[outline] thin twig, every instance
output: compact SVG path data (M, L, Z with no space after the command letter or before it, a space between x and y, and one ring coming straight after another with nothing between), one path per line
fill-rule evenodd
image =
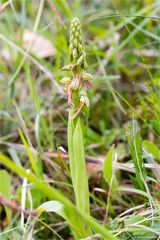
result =
M19 206L11 201L8 200L1 195L0 196L0 203L9 208L19 212L22 213L22 211L25 215L29 216L27 215L33 215L31 216L37 217L38 215L39 214L35 211L37 210L31 210L33 211L24 209L21 207L23 206Z

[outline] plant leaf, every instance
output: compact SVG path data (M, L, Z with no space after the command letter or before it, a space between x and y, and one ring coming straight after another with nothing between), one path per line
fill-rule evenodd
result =
M65 205L58 201L54 200L53 201L49 201L44 203L38 207L38 210L37 208L38 213L41 213L45 211L48 212L53 212L57 214L63 218L67 221L74 231L74 234L77 235L76 233L79 233L79 237L81 234L81 228L79 228L79 224L77 224L78 218L76 222L74 216L75 215L71 215L70 211Z
M145 140L144 139L143 144L147 151L153 155L156 159L160 161L160 151L157 146L153 143L147 140Z
M110 149L105 159L104 164L103 171L103 175L105 179L108 184L109 186L110 184L113 172L112 167L113 160L114 154L114 144Z
M2 194L6 199L10 200L11 196L11 178L10 176L6 170L1 170L0 173L0 194ZM5 207L5 209L7 217L8 223L11 224L11 210L9 208Z
M34 170L35 174L38 175L38 170L37 166L36 161L32 153L26 140L21 130L19 129L18 128L19 134L23 143L29 159L33 170Z
M145 190L145 180L146 174L144 164L142 157L142 140L138 128L134 126L132 122L131 124L126 124L126 133L128 140L129 145L131 154L135 167L136 176L136 180L138 185L138 188L142 190ZM132 130L131 128L132 126Z
M89 205L89 195L88 178L86 168L85 158L84 147L83 137L80 119L78 119L75 129L73 139L73 144L74 154L76 173L75 186L75 190L77 207L80 211L88 213L90 212Z

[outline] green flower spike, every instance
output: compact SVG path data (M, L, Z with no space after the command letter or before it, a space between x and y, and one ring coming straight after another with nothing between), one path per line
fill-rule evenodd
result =
M70 34L70 41L69 50L71 63L74 64L72 65L78 68L82 68L84 70L88 69L87 68L86 55L84 49L84 44L82 40L82 33L81 26L80 22L78 18L73 18L72 23L71 21Z
M61 71L70 71L72 77L63 77L60 81L61 83L65 85L65 90L67 91L68 99L68 106L73 108L73 116L77 116L82 110L84 106L88 107L89 105L89 101L86 95L86 91L86 87L91 87L91 85L90 81L93 78L91 74L85 72L87 68L86 54L84 48L84 44L82 38L82 31L80 22L78 18L73 18L71 22L70 31L69 48L70 60L70 64L63 67ZM85 92L85 96L83 97L81 93L82 91Z

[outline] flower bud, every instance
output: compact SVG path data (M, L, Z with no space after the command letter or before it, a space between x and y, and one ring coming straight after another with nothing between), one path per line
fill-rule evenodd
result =
M73 50L73 59L76 60L78 55L77 49L75 47Z
M80 101L80 102L85 103L86 106L89 107L89 101L88 97L84 96L81 96Z
M62 71L71 71L72 67L72 65L68 64L70 65L66 65L61 68Z
M71 77L63 77L60 81L60 83L65 84L67 84L71 82Z
M83 63L83 68L85 71L88 67L88 63L87 65L86 59Z
M73 78L71 82L71 88L74 90L78 90L80 86L80 83L78 78Z
M81 65L83 61L84 58L82 54L78 59L76 65Z
M93 76L91 74L87 73L83 73L82 75L82 79L83 81L92 80L93 78Z
M76 37L73 42L73 46L76 48L77 48L78 42Z

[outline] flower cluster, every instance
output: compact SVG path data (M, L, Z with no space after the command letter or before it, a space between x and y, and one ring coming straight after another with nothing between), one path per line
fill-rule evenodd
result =
M70 71L71 73L71 77L63 77L60 81L65 87L68 97L68 106L70 107L74 107L75 116L76 115L80 112L84 105L89 106L89 101L87 97L87 96L81 94L82 89L87 86L87 87L91 87L91 83L90 80L92 80L92 75L86 72L87 67L86 54L84 50L84 44L82 38L82 31L80 22L78 18L74 18L71 22L70 33L69 48L70 60L70 64L63 67L61 71ZM77 104L74 100L74 96L77 100L77 95L79 99Z

